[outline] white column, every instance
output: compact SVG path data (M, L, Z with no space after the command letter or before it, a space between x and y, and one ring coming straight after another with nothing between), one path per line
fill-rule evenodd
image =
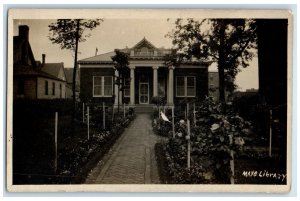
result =
M133 105L135 104L135 68L134 66L130 66L130 104Z
M173 102L174 96L174 68L175 67L171 66L169 68L168 84L168 103L169 105L173 105L174 101Z
M118 93L119 95L118 90L118 85L115 84L114 87L115 101L115 103L113 104L118 105ZM115 83L117 80L117 78L119 74L117 70L115 70Z
M153 96L157 96L158 94L158 79L157 72L158 68L159 67L155 66L153 68Z

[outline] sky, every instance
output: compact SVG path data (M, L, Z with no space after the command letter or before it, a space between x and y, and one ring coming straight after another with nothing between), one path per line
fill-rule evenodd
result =
M85 32L92 34L86 41L79 44L79 51L78 60L87 58L95 55L96 47L98 50L98 54L100 54L112 51L117 48L132 47L145 37L149 41L158 48L160 47L171 48L172 44L171 39L164 36L175 27L173 20L161 19L105 19L100 25L90 32L89 31ZM48 37L50 33L49 30L48 25L56 21L54 20L28 20L24 19L20 20L14 20L14 36L18 35L18 25L29 25L29 40L36 60L42 60L42 54L46 54L46 62L53 63L63 62L65 67L68 68L73 67L74 63L73 53L69 50L62 50L58 44L52 44ZM253 88L258 89L258 61L256 56L251 62L249 67L245 68L240 68L243 70L236 76L236 83L238 86L238 90L242 91ZM217 71L216 64L212 64L209 68L209 71Z

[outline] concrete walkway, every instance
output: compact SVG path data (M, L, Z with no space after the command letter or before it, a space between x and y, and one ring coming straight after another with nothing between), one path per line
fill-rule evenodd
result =
M152 133L152 128L150 114L137 114L136 118L125 131L107 155L98 164L91 172L86 180L85 184L159 184L159 179L154 148L155 143L159 140L159 137Z

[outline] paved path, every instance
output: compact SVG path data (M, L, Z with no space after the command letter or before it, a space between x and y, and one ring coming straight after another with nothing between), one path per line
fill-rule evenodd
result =
M135 119L125 131L107 155L98 164L92 171L86 180L86 184L155 184L159 183L159 179L155 156L154 145L160 139L152 132L152 128L150 114L137 114Z

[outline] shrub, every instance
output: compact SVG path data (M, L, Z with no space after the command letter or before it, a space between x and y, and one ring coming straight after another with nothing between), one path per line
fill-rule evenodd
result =
M230 166L231 154L232 150L236 154L241 153L246 138L250 140L252 135L252 126L250 122L245 120L236 114L228 106L225 111L221 104L214 102L211 98L207 98L198 104L197 121L197 125L191 127L190 139L191 147L191 169L186 173L187 159L187 142L186 137L187 133L186 122L181 120L175 124L175 139L169 139L165 146L166 148L166 156L169 166L171 162L170 170L174 177L178 179L176 182L184 183L189 182L196 182L188 179L187 175L199 173L197 181L201 183L202 182L229 183L231 174ZM198 175L192 175L196 177Z

